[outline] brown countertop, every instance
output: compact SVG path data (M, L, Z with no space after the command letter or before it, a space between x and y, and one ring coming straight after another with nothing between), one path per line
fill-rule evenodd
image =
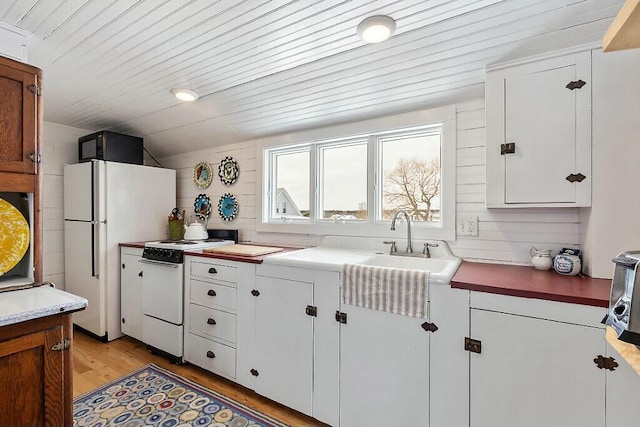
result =
M145 242L127 242L123 243L119 243L119 246L122 247L129 247L140 248L144 248Z
M611 280L605 279L595 279L585 276L563 276L552 270L544 271L537 270L532 267L524 266L463 262L451 281L451 287L456 288L512 296L530 298L602 307L609 307L609 301Z

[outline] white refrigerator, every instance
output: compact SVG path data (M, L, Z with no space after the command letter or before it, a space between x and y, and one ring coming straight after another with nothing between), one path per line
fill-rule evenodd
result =
M176 202L176 174L175 170L112 162L94 161L64 166L64 190L65 290L88 299L87 309L73 314L73 323L106 342L123 336L120 325L120 267L119 243L165 239L169 235L167 218Z

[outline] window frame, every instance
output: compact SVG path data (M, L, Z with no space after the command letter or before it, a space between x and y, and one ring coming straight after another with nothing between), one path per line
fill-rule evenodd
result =
M390 221L378 219L377 214L381 212L383 200L376 193L381 184L381 175L377 173L382 161L379 151L381 145L377 144L377 139L401 131L410 131L433 126L441 126L441 217L438 223L424 222L413 223L412 233L415 238L426 239L455 240L456 156L456 107L450 106L407 113L375 119L267 138L257 141L257 192L256 231L294 234L360 236L365 237L404 237L404 235L390 230ZM362 141L366 137L367 143L367 220L342 220L320 219L316 218L316 207L321 206L321 193L315 190L320 187L322 175L318 173L320 165L318 153L321 147L345 145L352 141ZM308 219L282 222L271 220L271 210L272 202L270 198L269 179L276 179L269 176L272 154L301 147L310 147L310 214Z

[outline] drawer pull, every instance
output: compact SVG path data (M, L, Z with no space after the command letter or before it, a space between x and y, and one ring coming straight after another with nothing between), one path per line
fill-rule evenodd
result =
M251 375L256 376L256 378L259 374L257 370L255 369L251 369L250 371Z
M216 321L212 318L208 318L207 323L209 325L216 325Z
M211 351L207 351L206 355L208 359L209 358L215 358L215 354Z
M251 291L251 293L252 295L257 297L258 295L259 297L260 293L258 290L255 289Z
M216 296L216 292L215 291L211 289L212 290L208 290L207 295L210 296Z
M216 274L217 272L217 270L215 268L211 267L210 269L209 267L208 273L212 274Z

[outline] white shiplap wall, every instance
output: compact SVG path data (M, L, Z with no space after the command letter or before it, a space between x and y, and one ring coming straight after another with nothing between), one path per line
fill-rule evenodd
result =
M64 229L63 206L63 164L77 163L77 142L79 137L91 133L91 131L45 122L43 128L43 144L42 161L44 173L43 180L42 202L43 208L43 280L55 283L57 287L64 289Z
M487 210L484 205L485 191L485 128L484 98L457 103L457 217L475 216L479 217L479 237L460 237L454 242L449 242L454 252L465 259L487 262L500 262L524 264L529 263L529 247L558 249L569 246L576 247L580 242L578 210L572 208ZM194 198L202 192L211 197L212 213L208 228L239 228L241 240L262 243L285 244L306 246L319 244L322 237L317 235L260 233L255 231L257 174L256 141L210 148L162 159L164 166L177 169L178 173L177 203L179 208L192 212ZM192 180L193 166L201 161L209 162L217 175L217 166L225 156L232 156L239 162L240 174L237 183L231 186L224 186L215 175L210 188L200 190ZM227 192L234 194L239 202L239 216L234 222L226 223L219 219L217 212L217 202L221 195Z

